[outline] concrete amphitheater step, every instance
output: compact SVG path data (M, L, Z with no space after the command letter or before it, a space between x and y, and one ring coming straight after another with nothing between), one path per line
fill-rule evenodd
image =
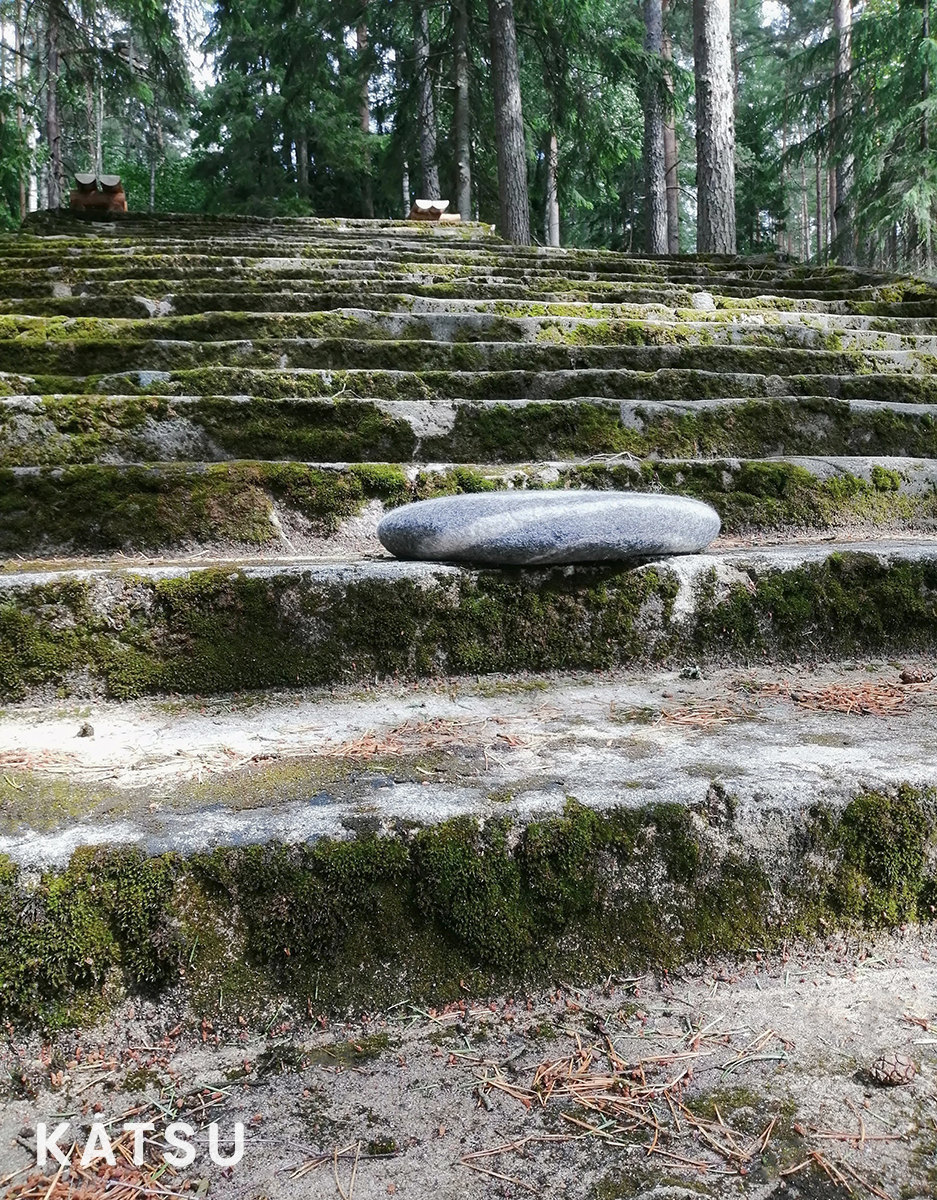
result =
M835 929L925 920L934 885L928 842L935 821L932 658L890 662L862 658L815 667L675 671L667 674L444 679L427 688L395 687L216 697L206 702L64 704L8 709L0 717L0 795L15 799L0 806L5 1015L60 1026L102 1011L101 977L109 977L104 1003L113 1003L121 976L129 988L171 988L171 1023L188 1019L203 1035L233 1010L231 1044L249 1020L265 1028L301 1012L332 1015L401 1005L456 1005L501 988L521 997L561 979L628 979L730 957L763 963L773 950L789 965L792 942L830 939Z
M231 396L269 399L342 398L431 401L478 400L564 400L597 397L614 400L687 402L731 398L828 397L889 403L937 403L937 377L933 373L911 374L871 372L854 375L825 375L821 373L783 375L664 367L657 370L599 369L475 371L411 371L364 369L214 367L179 371L132 370L108 375L78 376L34 376L0 371L0 396L83 395L91 403L97 395L189 398Z
M596 456L586 460L549 463L409 466L387 463L346 464L245 461L140 465L75 465L59 468L15 468L0 475L0 555L37 558L67 555L157 553L188 557L206 552L382 556L376 534L377 521L392 507L440 495L505 488L591 488L670 492L695 496L715 506L722 519L723 537L776 541L804 534L876 538L937 529L937 464L931 459L816 458L761 460L636 460L629 456Z
M133 343L147 339L193 341L294 339L372 339L376 341L422 341L464 343L543 343L576 346L730 345L846 351L915 350L931 355L937 348L937 320L922 318L884 319L806 314L715 313L701 318L691 313L667 314L634 308L628 315L529 315L465 310L438 302L419 311L398 312L344 307L324 312L292 312L215 311L173 316L166 312L143 319L14 315L0 316L0 341L111 340Z
M0 697L0 1012L17 1017L72 1021L113 986L162 985L203 1013L229 996L360 1006L563 978L572 956L589 977L763 948L844 925L925 919L937 890L932 864L934 659L937 654L937 375L937 289L920 281L764 259L639 257L505 247L483 226L446 229L387 222L133 217L103 224L51 216L31 219L27 235L0 243ZM511 486L634 487L684 491L714 501L727 531L710 553L616 568L489 570L390 561L373 540L382 510L432 493Z
M864 455L924 458L937 456L937 404L834 399L829 396L734 397L722 400L615 401L601 396L564 400L390 399L346 396L340 386L334 395L266 399L255 384L248 395L138 396L106 395L17 395L0 397L0 467L44 466L97 461L115 463L252 459L349 462L515 462L533 459L573 459L595 454L626 453L640 457L775 457L781 455ZM260 380L260 387L278 389L275 380ZM319 376L311 380L311 390L323 385Z
M454 279L444 270L415 270L394 274L308 277L301 267L225 269L197 277L190 269L165 265L147 267L140 264L130 278L125 266L71 272L17 269L0 274L0 297L72 298L74 294L139 295L156 300L191 289L196 292L229 291L244 284L245 294L291 288L302 294L327 292L332 296L346 296L345 303L368 303L374 296L404 294L414 297L474 299L506 303L520 302L657 304L690 308L705 287L665 283L650 276L629 284L576 279L561 275L509 279L493 273L464 274ZM838 297L825 294L778 296L761 287L726 287L711 293L718 310L803 311L886 316L933 316L934 296L914 283L900 282L862 289L846 287ZM334 298L327 307L336 307Z
M743 664L856 654L932 653L937 646L937 541L920 537L914 541L779 546L671 558L636 568L473 570L446 565L380 561L333 563L310 560L201 562L197 565L10 564L0 578L0 694L12 699L49 693L125 697L155 692L208 694L257 687L314 685L387 676L418 677L442 673L649 667L694 660Z
M19 787L17 809L0 808L0 851L27 866L63 864L77 846L128 842L151 853L196 851L275 840L293 843L378 828L388 832L404 818L435 824L472 812L482 819L540 820L562 814L570 798L598 813L622 806L633 811L662 802L720 821L730 818L744 838L781 817L784 835L812 805L841 806L866 789L889 789L903 783L925 791L937 773L932 728L937 702L932 660L913 657L896 662L870 660L778 667L686 669L651 673L639 679L614 672L588 675L449 677L442 688L383 684L367 689L243 694L204 701L96 701L79 705L14 706L0 715L0 761ZM58 799L67 785L73 798L64 811Z
M862 372L925 374L931 371L933 355L910 349L880 350L803 349L791 346L733 345L697 345L647 344L575 345L489 341L449 343L420 340L384 340L356 337L233 339L201 341L160 338L158 323L140 322L143 339L82 337L63 328L56 339L17 337L0 340L0 371L65 376L140 370L184 370L210 366L233 367L340 369L356 368L416 371L486 371L588 369L654 371L667 368L785 376L796 374L848 375Z

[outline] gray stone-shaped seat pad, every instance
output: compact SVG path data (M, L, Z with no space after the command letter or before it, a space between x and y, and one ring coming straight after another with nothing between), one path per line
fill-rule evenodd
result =
M537 565L619 561L694 552L704 549L719 533L721 521L715 509L695 499L671 495L626 492L549 490L476 493L421 501L397 509L383 517L377 531L383 546L398 558L437 561L462 561L492 565Z

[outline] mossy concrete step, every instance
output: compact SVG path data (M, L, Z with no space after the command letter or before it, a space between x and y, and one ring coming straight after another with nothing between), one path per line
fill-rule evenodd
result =
M344 303L369 303L383 294L444 299L472 298L497 302L603 303L650 304L689 307L700 289L654 283L609 285L550 278L544 281L510 282L502 280L470 278L454 281L418 273L397 278L361 277L345 280L311 281L299 275L254 270L235 276L223 273L196 277L185 271L141 270L131 279L123 269L90 277L36 272L26 279L20 270L0 277L0 297L70 297L74 294L143 296L157 302L190 286L194 292L230 292L235 285L245 296L278 292L288 285L301 295L320 294L326 285L329 291L323 308L338 307L337 297L345 297ZM932 317L935 309L934 300L900 299L911 292L888 290L849 292L841 299L796 298L766 295L758 288L715 297L717 307L764 311L812 311L867 315Z
M477 340L483 331L496 331L500 340L534 340L556 336L588 341L634 340L634 330L622 327L634 323L649 326L647 341L658 340L670 329L675 341L700 340L707 332L723 340L739 331L778 337L780 331L807 329L805 345L842 335L844 349L854 333L867 334L868 340L855 343L875 348L877 335L888 335L882 346L913 345L916 337L937 335L937 317L826 312L811 308L774 308L721 303L714 312L659 304L484 300L387 292L367 296L367 308L355 307L342 291L279 291L252 281L242 289L167 292L157 297L135 294L132 286L67 294L0 300L0 319L8 316L7 326L27 335L40 331L35 318L46 320L51 336L57 336L63 318L158 320L161 328L180 330L193 328L192 318L198 318L207 329L231 324L227 315L236 314L246 336L250 321L258 324L248 335L261 337L263 328L276 328L278 316L286 316L294 327L306 329L307 334L342 323L368 323L383 336L450 337L454 340ZM166 317L187 318L190 324L166 321ZM87 332L94 327L84 323L76 328Z
M771 375L761 373L669 368L648 371L595 369L483 371L406 371L352 368L344 369L218 367L179 371L135 371L84 377L29 376L0 371L0 396L28 395L37 398L55 393L66 397L87 396L91 405L97 396L252 397L265 399L342 398L433 401L572 400L595 396L613 400L690 402L698 399L812 397L875 401L887 404L937 403L937 374L900 374L892 373Z
M180 291L183 283L214 274L216 280L234 288L242 278L275 286L304 285L303 290L343 288L363 299L373 292L422 290L430 295L522 299L545 297L566 300L691 304L693 294L717 290L711 282L705 287L692 281L660 281L641 276L601 276L586 272L542 272L492 269L456 274L451 267L442 265L393 270L368 265L341 269L303 265L297 260L259 260L255 266L241 267L202 264L201 276L196 276L197 261L177 260L139 262L129 269L126 263L84 268L58 266L44 270L21 268L0 272L0 295L9 298L25 294L46 295L68 287L134 283L141 287ZM935 300L900 288L772 288L720 283L717 294L728 300L765 300L769 309L775 301L823 302L834 308L868 304L872 311L892 312L897 304L910 314L933 315Z
M6 800L0 811L0 1015L5 1021L88 1022L127 989L166 990L173 1024L184 1010L231 1021L233 1047L247 1015L269 1031L274 1017L302 1011L370 1010L400 1002L454 1003L501 985L516 995L563 979L604 981L736 955L759 959L798 940L933 918L935 831L934 689L900 684L897 664L862 659L821 670L671 673L637 682L614 677L528 679L456 680L428 689L376 689L327 695L227 696L193 706L104 705L6 712L0 722ZM933 670L933 660L904 664Z
M301 258L333 258L341 263L359 261L378 251L388 262L403 261L412 254L425 261L444 261L499 265L526 269L587 270L596 274L621 272L658 278L709 279L763 283L775 280L806 285L839 282L848 286L886 285L900 278L889 274L836 267L803 266L741 257L721 260L684 256L652 258L591 249L512 246L491 238L474 238L469 227L436 237L419 236L411 225L375 237L359 231L305 237L296 231L275 237L220 237L197 232L187 237L53 238L0 239L0 261L42 260L52 254L90 261L103 257L200 254L239 260L252 257Z
M508 488L647 490L692 495L713 505L721 515L724 535L775 539L805 532L858 535L937 530L937 464L932 460L897 459L697 460L636 461L627 456L554 463L499 465L440 464L421 468L388 463L356 464L253 462L27 468L0 471L0 554L34 557L68 554L152 553L187 555L205 551L384 555L376 534L377 523L387 509L436 496Z
M658 280L700 286L760 288L762 292L777 290L811 291L910 288L919 297L933 298L934 290L923 282L883 274L833 268L751 267L744 259L726 264L699 263L688 259L644 260L625 255L587 251L539 251L496 244L483 248L455 240L435 244L397 237L378 240L358 239L353 243L331 240L227 242L206 238L185 241L69 242L57 240L0 243L0 264L31 268L97 268L126 261L149 265L160 260L170 265L207 266L212 269L235 270L247 266L325 268L356 271L371 264L378 272L433 268L452 277L489 271L516 277L549 273L609 280Z
M13 467L98 462L222 461L235 458L336 462L515 462L534 459L578 458L592 454L625 453L640 457L772 457L780 455L862 455L937 458L937 406L925 403L897 404L807 396L681 401L616 401L601 397L538 401L389 400L347 397L276 398L238 396L15 396L0 398L0 466Z
M0 575L0 695L15 701L31 695L104 694L121 699L153 692L209 694L246 688L315 685L388 676L421 677L447 673L660 666L692 660L740 665L848 655L927 653L937 651L937 541L921 540L775 547L659 560L637 568L470 570L442 564L375 562L332 564L303 561L206 565L16 569Z
M324 312L252 312L248 308L171 316L165 301L154 304L144 320L111 317L0 315L0 340L48 341L117 340L133 343L144 339L202 341L241 339L262 340L290 338L492 343L515 342L577 346L728 345L844 351L855 350L915 350L932 356L937 349L937 322L916 318L913 326L886 318L831 316L816 314L713 313L701 319L689 313L671 314L634 308L626 315L527 315L522 313L454 311L444 304L408 312L343 307Z
M365 338L283 338L200 341L164 339L151 335L160 332L155 322L146 339L69 337L66 330L58 340L21 337L0 340L0 372L56 375L87 375L130 371L181 370L213 366L332 369L356 368L413 371L486 371L591 369L652 371L667 368L770 375L818 374L831 375L884 372L925 374L933 372L934 355L916 350L812 350L791 346L731 345L567 345L552 343L394 341Z
M925 282L906 277L833 268L750 268L743 261L725 266L697 263L687 259L665 262L642 260L619 254L590 251L531 251L495 243L485 248L450 240L434 244L397 238L372 241L358 239L351 244L320 239L302 242L223 243L204 237L186 242L138 241L112 245L97 241L69 242L54 238L39 242L0 241L0 265L28 268L95 268L122 263L144 266L161 260L168 264L230 269L254 266L317 268L356 271L371 264L376 270L435 269L454 277L465 274L491 272L519 276L552 274L610 280L653 280L685 283L694 286L740 286L749 288L815 291L869 289L911 291L920 298L933 298L934 288Z
M937 684L901 684L900 670L925 678L937 665L934 659L910 658L897 662L860 660L782 669L766 666L655 672L640 681L617 672L539 676L448 677L443 687L385 685L306 692L252 693L193 701L94 701L89 705L14 705L0 714L0 754L16 787L15 800L0 808L0 852L27 867L62 865L79 845L131 843L149 852L191 853L213 847L342 838L355 829L389 833L401 822L439 823L469 814L488 821L541 821L561 816L571 798L595 814L668 805L716 828L725 821L742 839L780 819L786 835L814 805L840 809L864 790L886 792L905 784L924 794L937 783L937 751L931 731L937 705ZM86 722L93 734L75 737Z

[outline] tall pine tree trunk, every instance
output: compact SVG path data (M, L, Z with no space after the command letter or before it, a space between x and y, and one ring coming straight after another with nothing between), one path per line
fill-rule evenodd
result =
M647 251L651 254L666 254L668 249L668 221L664 132L664 111L658 74L655 70L650 72L644 90L644 139L643 146L644 160ZM663 15L662 0L644 0L645 37L644 50L660 62L663 48Z
M730 0L694 0L693 9L697 136L697 248L700 253L736 253L735 174L734 82L730 14Z
M95 132L95 146L94 169L97 178L103 173L103 136L104 114L104 93L103 82L99 79L97 84L96 101Z
M370 133L369 78L366 72L362 71L359 100L359 124L365 139L365 174L363 188L363 209L365 218L374 218L373 190L371 176L371 155L366 142ZM368 25L363 17L356 27L356 41L359 58L364 56L368 48Z
M560 246L560 215L558 197L558 145L555 131L551 131L549 139L546 160L546 193L545 216L545 232L547 245L556 247Z
M665 29L663 36L662 53L665 64L665 78L668 96L668 104L665 117L664 130L665 179L668 229L668 252L674 255L678 254L680 249L679 232L679 159L675 117L673 107L673 78L670 66L672 62L672 46L670 36ZM666 16L669 0L665 0L662 10Z
M426 4L421 2L418 6L416 26L415 55L420 99L419 114L419 135L422 175L422 199L440 199L440 190L437 157L437 131L432 76L429 65L430 51L429 18Z
M840 262L851 265L855 260L854 231L852 227L850 190L852 172L852 161L848 151L848 123L850 82L852 62L851 48L852 30L852 0L833 0L833 21L836 52L833 97L833 110L835 153L835 183L836 201L833 213L835 251Z
M14 62L14 77L17 101L16 106L16 122L18 134L22 140L24 124L24 115L22 102L24 37L23 22L23 0L16 0L14 34L15 57ZM27 188L21 153L18 175L19 205L20 220L25 218L27 210Z
M935 234L931 208L925 226L924 269L928 274L933 270L935 255ZM929 156L930 142L929 122L926 108L923 108L921 119L921 139L922 159L926 164ZM926 45L931 35L930 8L930 0L923 0L922 39ZM931 89L930 70L925 59L921 79L922 99L926 104L930 97Z
M309 172L308 139L306 133L302 132L296 138L295 145L297 184L300 195L305 199L309 194Z
M515 26L512 0L488 0L489 23L494 94L501 234L515 244L530 244L529 208L527 190L527 168Z
M93 77L89 75L85 80L85 96L87 147L89 170L94 171L96 156L96 146L95 91Z
M455 44L454 73L454 112L453 117L455 152L457 161L456 186L456 207L463 221L470 220L472 215L471 196L470 88L468 0L453 0L453 17Z
M45 120L46 136L49 153L47 202L50 209L58 208L62 201L64 189L64 176L58 106L58 78L59 74L58 15L53 6L49 12L46 30L46 58L47 62Z

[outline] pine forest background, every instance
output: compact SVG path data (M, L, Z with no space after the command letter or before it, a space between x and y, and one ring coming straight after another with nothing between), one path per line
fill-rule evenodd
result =
M399 218L415 196L445 196L467 216L502 223L512 152L521 211L513 240L597 246L636 252L736 248L743 253L784 253L803 260L934 271L937 209L937 56L929 0L798 0L790 4L749 0L438 0L221 0L209 7L183 0L0 0L0 227L15 228L27 210L65 203L74 171L121 174L132 209ZM703 105L722 102L701 92L700 40L724 7L726 16L730 157L734 164L734 224L725 243L698 237L698 207L717 203L706 179L697 191L697 127ZM518 107L514 142L503 118Z

